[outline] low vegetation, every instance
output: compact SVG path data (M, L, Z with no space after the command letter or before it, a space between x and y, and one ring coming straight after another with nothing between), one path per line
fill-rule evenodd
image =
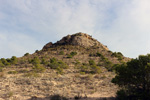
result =
M76 54L77 56L77 52L70 52L72 53L68 54L67 58L71 58L75 56Z
M82 74L100 74L101 72L101 68L98 66L96 64L94 60L89 60L89 64L83 63L83 65L81 66L79 66L80 72Z
M63 74L63 69L67 69L68 67L68 65L62 61L55 58L51 58L50 61L51 62L47 65L52 69L54 69L58 72L56 73Z

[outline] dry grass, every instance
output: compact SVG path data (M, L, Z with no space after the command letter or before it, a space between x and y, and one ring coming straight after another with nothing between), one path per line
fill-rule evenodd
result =
M114 97L118 87L111 83L111 79L116 75L112 72L107 71L105 63L107 62L103 60L101 56L89 56L90 54L94 55L98 53L102 54L107 60L112 62L113 64L120 63L116 57L111 57L112 53L112 52L96 47L90 48L86 48L78 46L65 45L67 46L60 46L47 49L49 50L43 51L39 51L31 55L23 56L25 57L18 58L18 63L15 65L10 65L9 67L5 67L3 72L0 72L0 98L6 99L8 99L4 97L11 91L13 91L13 95L12 96L10 92L10 98L16 98L16 100L27 100L31 99L32 96L36 96L41 100L43 100L39 98L44 98L49 97L49 96L58 94L65 97L69 98L73 98L78 95L78 93L84 97L85 95L90 98L109 97ZM98 62L101 70L101 73L92 74L88 73L80 73L80 67L84 65L88 65L89 67L89 60L93 60L97 66ZM69 66L68 69L63 69L63 74L60 74L56 72L58 71L49 67L51 57L52 58L56 58L67 64ZM30 62L33 58L38 57L40 61L39 64L40 66L35 67L35 64L31 63ZM70 52L76 52L76 55L72 56L72 58L68 58L67 55L72 53ZM127 61L128 59L123 57L123 61ZM44 62L42 63L41 64L43 58ZM43 70L45 71L40 71Z

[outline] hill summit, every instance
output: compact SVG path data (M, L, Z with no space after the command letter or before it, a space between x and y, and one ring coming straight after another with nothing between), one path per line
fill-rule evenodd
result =
M50 47L56 46L60 45L58 46L63 45L71 45L78 46L87 47L91 47L98 46L107 50L108 50L108 48L100 43L100 42L93 38L91 37L93 36L87 35L89 34L79 32L79 33L74 34L72 35L68 35L64 37L59 41L58 41L55 43L54 44L51 42L47 44L42 48L45 49L46 49Z
M36 50L36 52L32 54L27 53L22 57L18 58L14 56L12 58L4 59L5 58L0 59L0 100L78 100L76 99L85 100L112 100L115 98L118 87L110 82L115 76L114 69L120 64L125 63L130 60L130 59L123 56L121 52L112 52L105 46L91 36L82 32L71 35L67 35L60 40L55 43L50 42L44 46L42 50Z

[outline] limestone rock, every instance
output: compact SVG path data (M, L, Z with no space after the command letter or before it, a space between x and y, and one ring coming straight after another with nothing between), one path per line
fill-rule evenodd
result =
M109 49L107 47L103 45L91 36L85 33L80 33L82 32L74 34L73 35L69 35L65 37L64 37L59 41L55 42L57 43L52 44L51 42L47 44L42 48L45 49L46 49L53 46L64 45L72 45L85 47L88 48L86 47L91 47L95 46L106 49L107 50Z

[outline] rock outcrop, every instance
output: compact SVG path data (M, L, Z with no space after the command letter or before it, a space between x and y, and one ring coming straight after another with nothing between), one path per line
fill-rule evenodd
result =
M80 33L82 32L74 34L73 35L69 35L65 37L64 37L59 41L55 42L57 43L52 44L51 42L45 45L43 48L44 49L55 46L62 45L72 45L86 47L91 47L96 46L101 48L105 48L103 49L108 50L108 48L107 47L103 45L91 36L85 33Z

